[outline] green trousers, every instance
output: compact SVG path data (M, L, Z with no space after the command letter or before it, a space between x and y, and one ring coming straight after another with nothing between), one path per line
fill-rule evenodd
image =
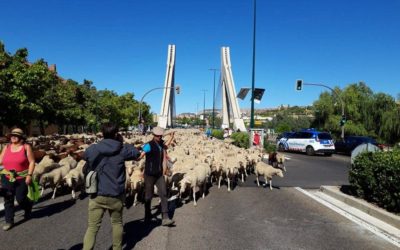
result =
M93 249L95 244L97 234L100 228L103 216L107 210L111 219L112 228L113 250L122 249L123 229L122 219L123 203L123 196L119 197L113 197L97 196L97 197L89 199L88 212L88 227L84 236L83 249L86 250Z

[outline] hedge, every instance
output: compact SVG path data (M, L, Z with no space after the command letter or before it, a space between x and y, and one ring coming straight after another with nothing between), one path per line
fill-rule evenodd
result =
M357 196L395 213L400 213L400 149L388 152L364 152L357 156L349 172L349 181L353 190Z
M249 147L249 134L246 132L236 132L232 133L231 137L234 141L233 144L237 146L245 149Z

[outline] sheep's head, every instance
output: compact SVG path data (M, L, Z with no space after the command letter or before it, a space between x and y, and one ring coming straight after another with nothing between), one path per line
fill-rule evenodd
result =
M281 169L277 169L276 171L276 175L282 178L284 177L283 173Z
M285 158L283 154L278 154L276 158L278 162L278 163L283 164L285 160Z
M189 188L190 188L191 183L189 179L187 177L183 177L183 178L179 183L180 187L180 191L179 192L181 196L184 192L185 194L186 189Z
M68 176L64 177L64 179L65 181L69 187L73 187L75 184L76 182L77 184L77 179L75 177L71 176Z

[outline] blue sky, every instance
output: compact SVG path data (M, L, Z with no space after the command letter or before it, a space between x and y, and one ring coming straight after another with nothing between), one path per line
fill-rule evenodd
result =
M85 79L92 80L97 88L113 90L120 94L132 91L139 100L148 89L164 86L168 44L176 44L176 56L175 81L183 89L176 99L177 113L192 112L203 107L203 89L207 89L205 108L212 108L213 73L207 69L220 67L220 50L222 46L230 46L233 75L237 91L242 87L251 87L252 52L253 0L204 0L200 1L172 0L137 1L131 0L108 1L102 0L64 0L12 1L0 0L0 40L5 43L7 52L14 53L17 48L28 47L30 62L43 58L50 64L56 64L60 76L81 82ZM342 88L351 83L363 81L375 92L383 92L396 97L400 90L400 0L346 0L325 1L315 0L257 0L256 74L256 87L266 89L263 99L255 108L275 107L279 105L308 105L313 103L325 89L313 86L305 86L302 92L295 91L295 79L301 79L310 83L321 83ZM159 113L163 91L157 90L146 96L145 101L151 105L153 112ZM250 107L250 97L238 102L241 108Z

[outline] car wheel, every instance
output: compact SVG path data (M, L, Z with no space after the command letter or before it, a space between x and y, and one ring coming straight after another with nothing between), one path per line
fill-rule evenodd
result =
M284 145L283 144L279 144L278 149L278 151L283 152L284 150Z
M307 146L306 150L306 154L310 156L312 156L316 153L315 152L312 146Z

